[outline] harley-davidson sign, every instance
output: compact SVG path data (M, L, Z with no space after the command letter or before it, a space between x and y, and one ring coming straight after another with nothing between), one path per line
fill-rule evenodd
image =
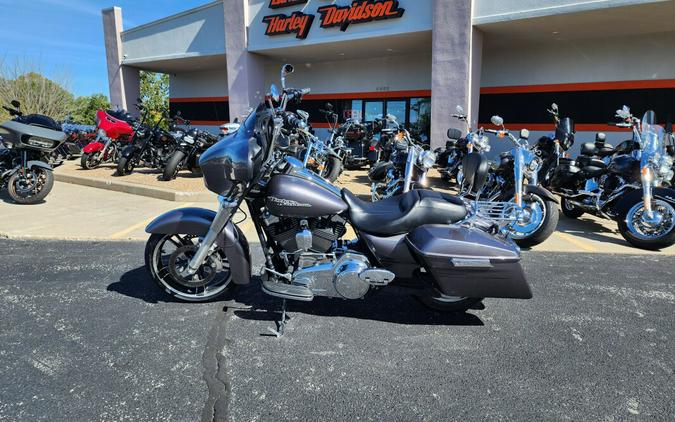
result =
M305 4L309 1L307 0L270 0L270 2L269 7L273 9L278 8L280 8L292 6L300 4Z
M297 39L305 39L309 32L314 19L314 15L306 14L302 12L294 12L289 16L282 14L263 17L263 22L268 24L265 34L269 36L288 34L295 33Z
M405 9L399 7L399 2L396 0L354 0L351 6L346 6L342 7L334 5L322 6L317 10L321 15L321 27L324 28L339 26L341 31L346 31L349 25L368 22L376 20L381 20L399 18L403 16Z

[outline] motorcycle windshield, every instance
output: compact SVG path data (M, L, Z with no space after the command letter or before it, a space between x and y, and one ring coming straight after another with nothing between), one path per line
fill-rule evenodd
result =
M653 162L659 159L664 150L664 130L661 126L646 122L649 120L643 120L641 138L641 168L646 166L651 162Z
M568 118L561 119L556 128L555 139L559 140L559 141L565 150L569 149L573 144L575 129L573 119Z

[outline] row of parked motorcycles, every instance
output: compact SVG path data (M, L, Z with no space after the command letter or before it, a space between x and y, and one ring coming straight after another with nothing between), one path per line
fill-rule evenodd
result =
M560 117L558 106L554 103L549 111L555 125L555 133L540 138L531 145L529 141L529 131L524 129L515 134L506 129L502 118L494 115L491 122L496 129L467 129L468 134L463 137L461 131L449 129L446 150L439 150L439 166L444 179L458 187L461 195L472 200L477 213L500 222L500 226L521 246L533 246L546 240L555 230L558 220L557 194L561 199L560 207L564 215L570 218L579 218L585 213L616 221L621 235L635 247L651 250L661 249L675 244L675 199L673 162L675 155L675 140L670 123L665 128L656 124L656 114L648 110L641 119L634 116L626 105L616 112L617 121L609 124L632 131L631 138L614 147L607 142L605 133L597 133L594 142L583 143L576 159L567 154L575 140L574 121L569 117ZM499 160L491 161L486 157L491 148L488 133L512 143L513 149L499 155ZM466 123L466 116L460 106L455 117Z

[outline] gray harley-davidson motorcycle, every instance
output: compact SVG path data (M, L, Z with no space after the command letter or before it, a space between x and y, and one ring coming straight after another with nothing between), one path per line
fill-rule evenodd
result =
M319 296L347 299L361 299L370 292L395 286L397 291L416 296L426 305L443 311L464 311L486 297L530 299L532 295L521 266L519 248L509 240L498 235L493 224L472 217L462 199L428 190L416 190L374 203L361 200L345 188L341 190L305 168L300 161L284 152L289 144L282 134L282 125L301 124L302 118L287 118L286 105L300 101L310 90L285 88L285 77L294 70L290 64L282 68L282 93L272 86L270 95L247 117L238 131L210 148L200 158L206 188L220 196L218 212L197 208L176 209L156 218L145 230L151 234L146 246L146 266L152 276L169 294L186 301L202 301L214 298L227 291L233 284L244 285L251 281L252 267L248 241L231 218L245 203L253 220L265 258L261 274L263 292L286 300L310 301ZM357 240L343 240L348 223L357 232ZM286 320L281 318L279 335Z

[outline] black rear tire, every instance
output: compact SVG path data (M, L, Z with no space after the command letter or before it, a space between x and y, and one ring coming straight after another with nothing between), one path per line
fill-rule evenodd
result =
M566 198L562 198L561 203L561 208L562 212L565 216L569 218L576 219L580 217L584 214L584 211L578 207L570 203Z
M180 170L181 164L185 156L184 152L180 150L176 150L172 155L167 162L162 175L162 180L169 181L175 179L178 172Z
M133 172L135 165L133 161L133 157L128 158L124 157L121 157L118 163L117 168L117 175L120 176L124 176L129 174Z
M54 184L54 177L52 171L42 168L35 168L30 171L33 173L33 177L38 178L43 178L39 191L33 195L27 195L17 190L16 184L21 176L19 172L14 173L8 180L8 192L10 196L16 203L28 205L42 202L52 189Z
M482 300L482 298L457 298L457 300L443 296L434 297L436 296L426 295L428 296L414 296L425 306L438 312L458 313L462 313L472 308Z

